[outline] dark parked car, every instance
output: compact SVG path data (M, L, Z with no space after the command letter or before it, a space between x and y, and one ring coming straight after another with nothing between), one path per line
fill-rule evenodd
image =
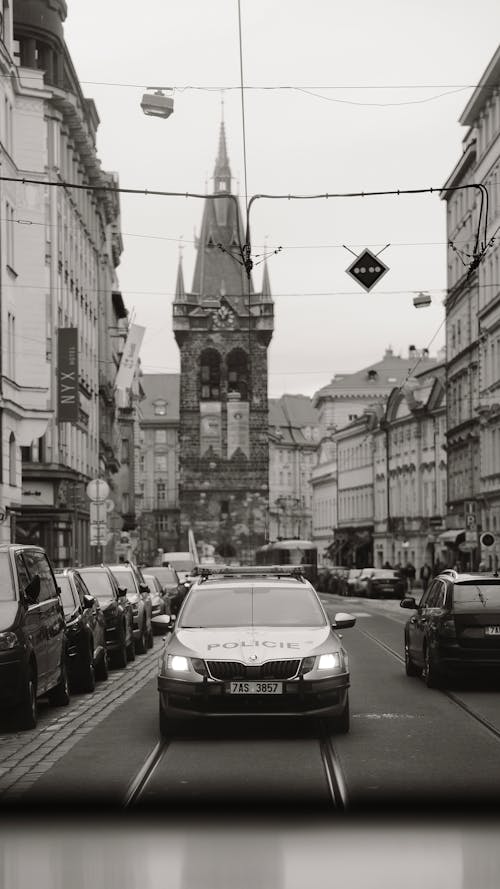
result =
M422 676L428 687L440 687L453 675L468 675L480 670L490 676L500 678L500 577L496 575L459 573L447 570L433 580L423 595L418 605L413 597L405 597L401 602L401 607L416 611L405 625L404 636L406 673L410 676Z
M133 632L135 644L135 650L137 654L144 654L148 648L153 647L153 633L151 621L152 613L152 605L150 592L140 569L132 563L127 562L108 566L112 572L120 587L127 589L127 597L132 605L133 613Z
M48 693L50 704L67 705L69 701L69 686L66 659L67 640L63 609L54 573L45 551L40 547L17 544L0 544L0 707L14 710L17 724L24 729L35 727L37 722L37 698Z
M132 606L127 597L127 592L125 588L121 588L110 570L106 565L82 567L78 569L89 591L98 601L104 616L106 628L106 646L114 665L120 668L125 667L128 661L135 660L135 650L133 634L133 615Z
M157 577L151 574L144 573L143 576L145 581L148 585L150 591L152 604L152 618L156 617L160 615L170 615L170 603L166 594L165 593L161 584Z
M61 592L61 597L65 615L68 642L67 649L67 663L71 689L93 692L97 679L104 680L108 678L108 658L106 646L106 626L104 616L98 601L89 591L77 569L66 569L61 572L56 572L56 579Z
M400 599L406 593L406 581L397 570L389 569L381 569L373 568L367 580L366 585L366 596L369 598L395 598Z

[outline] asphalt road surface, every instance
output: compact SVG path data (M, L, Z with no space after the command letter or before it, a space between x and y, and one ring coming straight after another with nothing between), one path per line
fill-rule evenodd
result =
M351 730L348 735L328 737L320 720L232 719L196 725L166 744L159 741L156 666L162 642L156 638L154 649L120 671L113 671L108 682L100 683L94 695L76 695L67 708L43 708L38 728L29 732L15 733L6 725L0 725L0 807L29 809L39 804L55 808L120 807L200 811L204 808L272 812L274 806L287 813L310 811L385 812L485 812L496 810L500 797L500 700L498 688L475 685L443 691L427 689L421 680L405 676L403 657L403 626L409 615L395 602L321 596L332 618L336 611L349 611L357 617L356 627L342 632L351 662Z

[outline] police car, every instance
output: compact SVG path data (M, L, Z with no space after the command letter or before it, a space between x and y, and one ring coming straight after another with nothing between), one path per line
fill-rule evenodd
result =
M332 625L313 587L298 568L278 566L261 568L229 568L218 566L198 569L199 576L184 599L178 615L166 638L160 661L158 677L160 732L165 737L173 733L179 720L186 717L236 714L255 717L261 715L314 715L327 718L330 729L340 732L349 731L349 675L348 656L336 631L355 625L355 617L338 612ZM157 617L155 622L167 623L168 617Z

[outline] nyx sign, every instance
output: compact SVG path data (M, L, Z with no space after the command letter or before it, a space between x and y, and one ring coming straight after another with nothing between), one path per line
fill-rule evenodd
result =
M58 383L58 422L78 422L79 416L79 392L78 369L78 328L58 328L58 369L57 373Z

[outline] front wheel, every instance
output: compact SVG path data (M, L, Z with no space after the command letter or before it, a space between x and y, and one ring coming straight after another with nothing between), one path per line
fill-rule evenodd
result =
M422 672L422 677L428 688L441 688L443 681L443 677L437 666L436 668L435 660L429 647L427 646L424 653L424 666Z
M95 690L96 682L96 671L95 669L93 653L89 651L87 662L81 676L81 690L86 693L91 693Z
M49 703L54 706L68 706L70 699L69 683L65 658L65 654L63 654L63 659L61 663L60 678L57 684L49 693Z
M345 734L349 732L350 728L350 713L349 698L347 695L344 709L340 715L328 717L326 721L329 730L335 734Z
M422 669L416 666L413 662L410 655L409 650L409 644L405 639L405 671L407 676L412 677L419 677L422 673Z
M22 697L16 709L15 714L16 722L20 730L27 730L35 728L37 724L38 716L36 690L36 682L31 672L23 690Z

